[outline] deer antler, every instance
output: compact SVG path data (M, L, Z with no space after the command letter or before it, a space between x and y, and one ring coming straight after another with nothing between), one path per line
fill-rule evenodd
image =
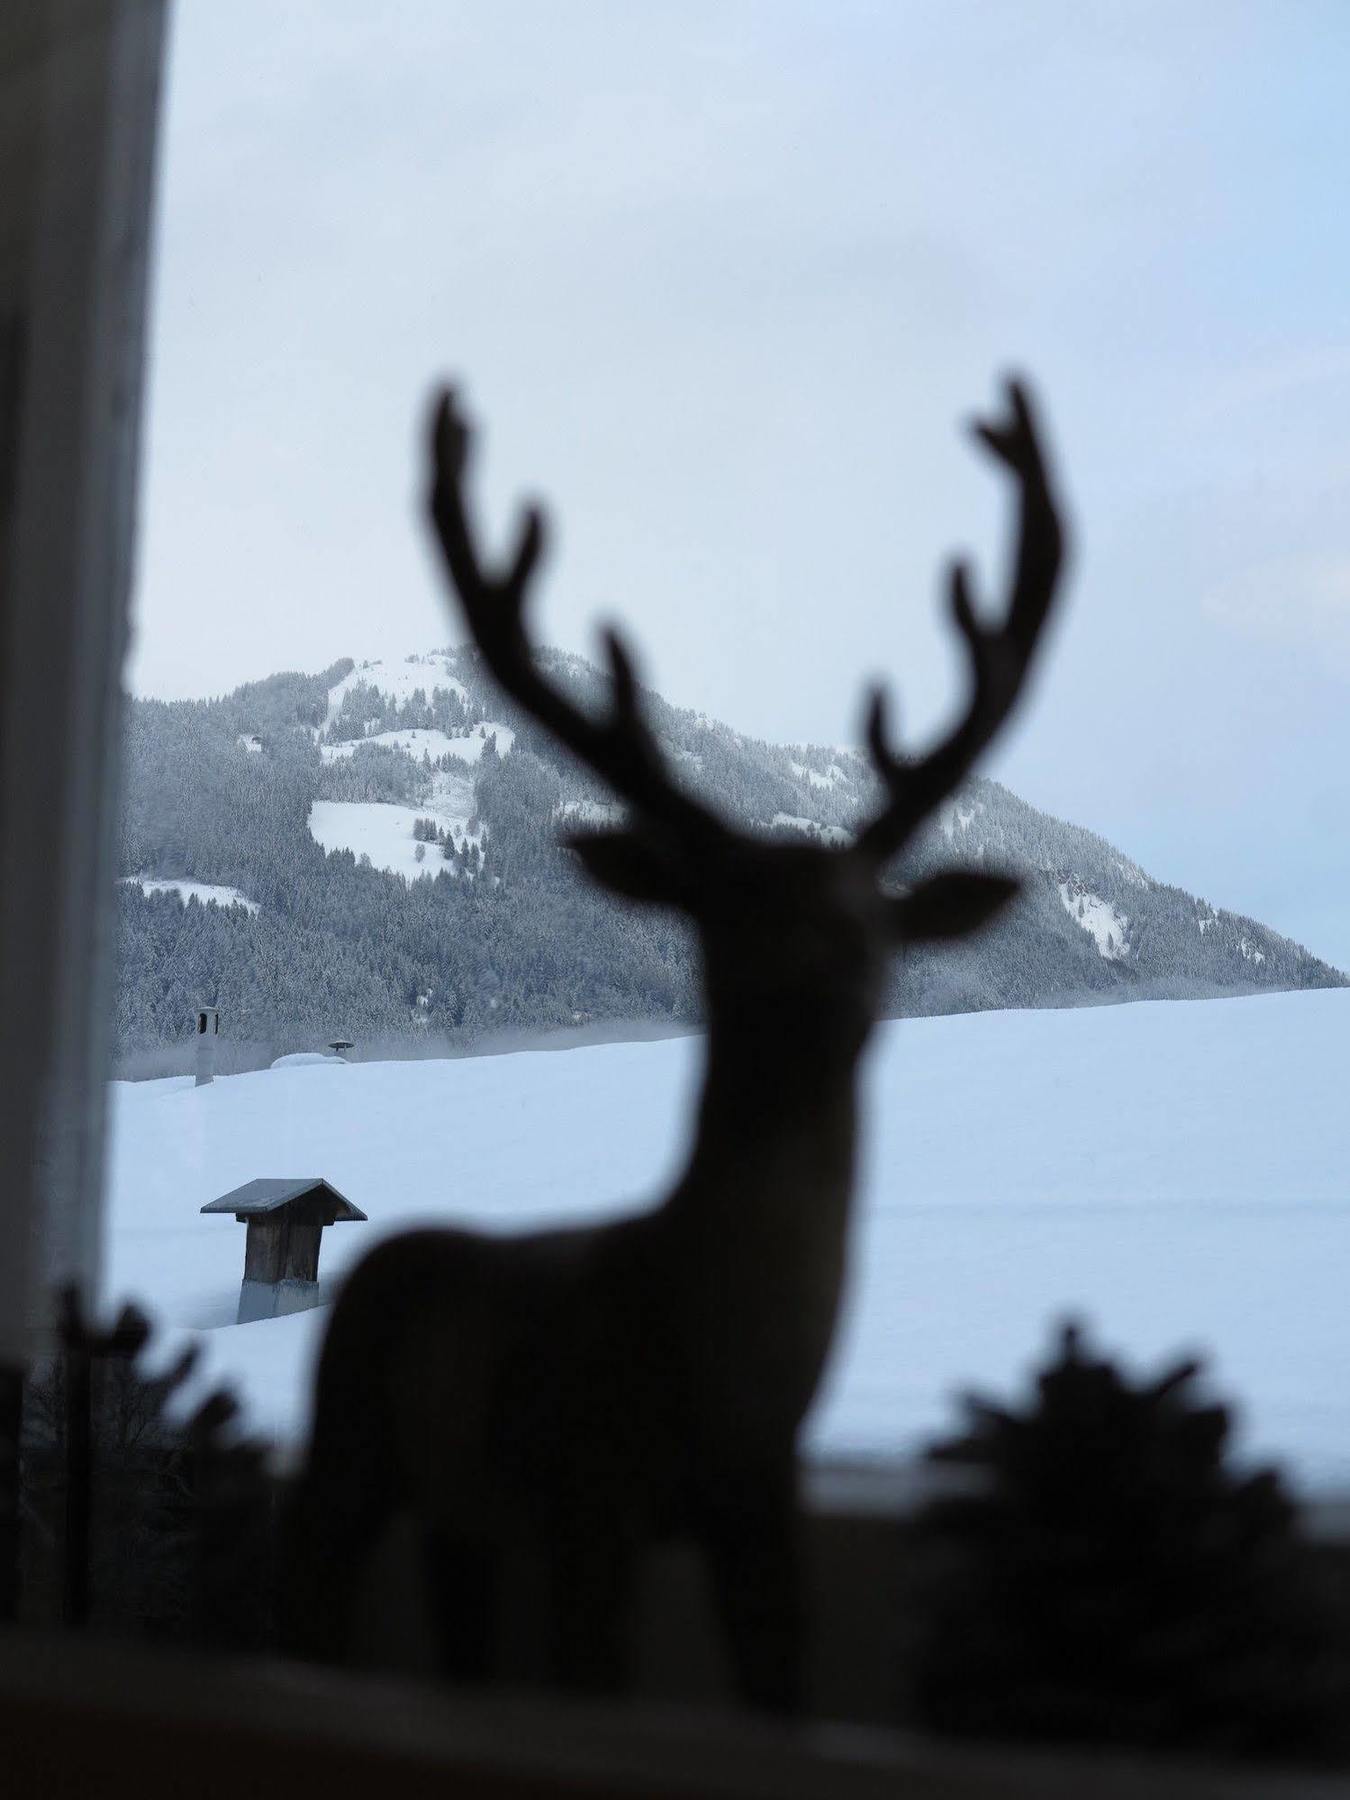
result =
M633 659L618 631L606 629L603 638L613 684L613 700L608 715L593 717L582 711L539 672L525 628L524 613L530 583L546 542L545 515L537 505L525 508L513 557L503 573L487 573L475 546L465 504L464 479L473 437L451 390L442 391L432 421L433 475L430 509L451 579L473 638L501 688L646 818L684 832L706 836L724 829L710 812L673 785L657 741L642 715Z
M958 786L1008 715L1022 689L1055 592L1064 550L1064 533L1049 484L1030 401L1023 385L1015 380L1008 383L1009 416L1005 423L974 422L974 432L987 449L1014 474L1020 493L1019 534L1011 596L1003 623L983 626L972 602L970 569L962 559L952 563L948 579L951 612L968 648L974 688L965 714L956 728L925 757L909 762L896 753L889 739L887 693L880 686L873 692L868 710L867 739L872 761L889 793L889 802L861 831L856 850L880 863L896 853L941 800Z

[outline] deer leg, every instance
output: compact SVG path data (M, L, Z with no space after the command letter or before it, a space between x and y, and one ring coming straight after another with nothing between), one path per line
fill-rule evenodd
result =
M700 1533L715 1603L726 1637L736 1683L744 1702L754 1708L790 1716L803 1712L805 1700L804 1659L805 1624L802 1600L795 1467L765 1470L749 1481L742 1474L711 1502Z
M563 1521L552 1535L551 1556L552 1594L552 1667L558 1686L582 1692L611 1694L626 1691L631 1684L630 1623L633 1564L632 1549L619 1519L591 1515L580 1521Z
M390 1497L384 1471L356 1462L318 1476L312 1468L289 1499L283 1529L282 1650L314 1662L341 1663L350 1655L352 1618L357 1588L390 1513Z
M451 1680L468 1683L487 1682L496 1672L497 1642L502 1571L501 1546L478 1540L461 1539L433 1527L426 1536L425 1561L428 1606L439 1643L443 1673Z
M397 1504L394 1450L370 1372L331 1367L319 1381L312 1439L303 1471L288 1498L283 1525L281 1636L284 1651L312 1660L339 1664L349 1659L357 1596L377 1545Z

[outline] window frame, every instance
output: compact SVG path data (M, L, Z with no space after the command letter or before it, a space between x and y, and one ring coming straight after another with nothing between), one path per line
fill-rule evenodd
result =
M0 756L0 1140L6 1144L6 1181L0 1189L0 1367L21 1366L47 1330L49 1298L56 1285L73 1282L90 1298L97 1292L113 949L111 908L99 903L113 883L123 663L128 640L155 163L165 28L165 0L8 0L0 21L0 155L7 175L0 203L0 399Z
M0 491L0 1138L7 1150L0 1219L0 1440L19 1396L22 1369L49 1330L48 1303L56 1283L74 1282L91 1301L98 1293L107 1069L114 959L111 924L124 654L128 637L166 0L5 0L0 19ZM1105 1783L1101 1760L940 1748L903 1735L815 1727L790 1737L757 1723L595 1709L577 1712L519 1699L455 1701L405 1683L321 1676L292 1668L193 1666L148 1651L29 1641L0 1631L0 1716L10 1764L75 1779L89 1734L73 1728L99 1720L98 1775L135 1760L142 1794L179 1792L182 1761L142 1762L144 1748L189 1739L208 1791L293 1791L287 1768L303 1755L310 1778L325 1767L345 1785L353 1754L418 1793L456 1771L481 1792L704 1793L712 1775L725 1793L895 1791L982 1795L1156 1792L1167 1765L1155 1762ZM880 1536L923 1495L920 1476L823 1468L806 1476L811 1516ZM0 1621L12 1596L14 1517L0 1469ZM1350 1500L1321 1508L1325 1535L1350 1537ZM1176 1773L1167 1791L1211 1793L1210 1777ZM1224 1791L1263 1791L1242 1778Z

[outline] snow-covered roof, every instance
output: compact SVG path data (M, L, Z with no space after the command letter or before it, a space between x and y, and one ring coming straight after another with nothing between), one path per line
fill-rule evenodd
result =
M200 1210L205 1214L229 1213L244 1218L271 1213L297 1200L316 1195L326 1200L332 1216L330 1221L365 1221L368 1217L322 1178L257 1178L204 1205Z

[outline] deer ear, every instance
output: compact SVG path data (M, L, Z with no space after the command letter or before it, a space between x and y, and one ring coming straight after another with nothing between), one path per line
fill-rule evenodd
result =
M684 899L684 884L667 858L651 840L630 830L620 828L608 831L568 835L561 840L564 846L576 852L590 877L600 885L621 897L650 904L678 906Z
M1019 892L1021 884L1012 877L991 874L952 872L934 876L892 902L892 921L895 938L908 943L952 940L974 932L990 922Z

